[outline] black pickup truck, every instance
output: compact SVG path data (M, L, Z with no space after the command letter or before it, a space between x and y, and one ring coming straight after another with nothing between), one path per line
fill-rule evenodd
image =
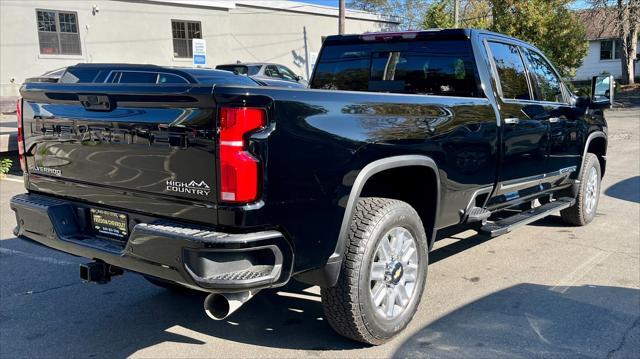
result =
M342 335L366 343L381 344L400 332L414 316L424 289L430 250L440 231L451 226L472 228L493 237L558 211L568 225L585 225L594 218L606 162L607 126L602 112L612 104L613 83L609 77L594 78L592 97L575 97L543 54L530 44L495 33L460 28L418 32L380 33L327 37L308 89L284 89L254 86L241 76L224 77L214 70L173 68L144 65L85 64L69 67L58 83L38 82L23 84L19 106L20 149L27 192L10 200L17 219L16 235L92 261L80 267L81 279L102 283L125 270L139 273L159 286L189 288L209 293L203 305L208 316L223 320L260 289L284 286L291 278L321 287L322 304L328 323Z

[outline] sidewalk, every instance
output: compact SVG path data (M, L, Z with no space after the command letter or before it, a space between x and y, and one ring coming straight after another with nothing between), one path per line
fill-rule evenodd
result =
M0 153L12 151L17 151L17 124L15 114L0 114Z

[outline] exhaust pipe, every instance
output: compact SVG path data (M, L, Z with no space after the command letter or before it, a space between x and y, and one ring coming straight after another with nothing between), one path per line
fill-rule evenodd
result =
M204 305L205 312L210 319L219 320L223 320L233 313L258 292L256 291L245 291L247 292L229 293L214 293L210 294L205 298Z

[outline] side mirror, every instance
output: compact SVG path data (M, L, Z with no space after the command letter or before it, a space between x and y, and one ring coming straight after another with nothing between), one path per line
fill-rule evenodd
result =
M592 78L591 89L591 99L592 103L602 105L602 104L611 106L614 100L614 81L613 76L609 75L601 75L599 76L595 76Z
M583 108L585 109L591 106L591 97L587 96L579 96L574 98L574 105L579 108Z
M303 79L303 77L299 75L296 76L296 81L299 81Z

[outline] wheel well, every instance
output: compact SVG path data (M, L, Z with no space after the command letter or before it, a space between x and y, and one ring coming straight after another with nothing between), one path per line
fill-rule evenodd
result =
M607 147L607 143L605 137L597 137L592 139L589 143L587 150L588 153L592 153L596 155L600 163L601 171L601 176L604 176L605 172L606 163L605 159Z
M395 199L403 201L412 206L417 212L420 217L425 229L430 246L433 242L432 234L434 229L438 195L437 177L431 168L424 166L407 166L389 169L377 173L368 179L363 188L360 195L362 197L379 197Z

